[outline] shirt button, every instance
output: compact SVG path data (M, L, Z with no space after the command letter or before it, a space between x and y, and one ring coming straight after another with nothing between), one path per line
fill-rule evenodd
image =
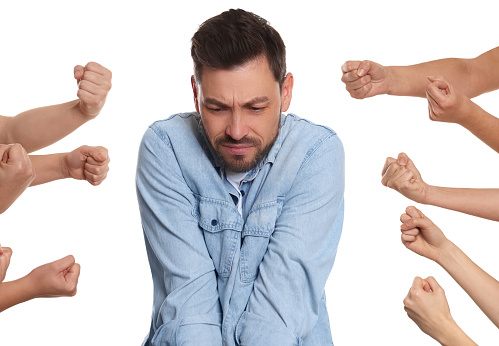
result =
M218 221L214 219L214 220L211 221L211 225L214 226L216 226L218 223Z

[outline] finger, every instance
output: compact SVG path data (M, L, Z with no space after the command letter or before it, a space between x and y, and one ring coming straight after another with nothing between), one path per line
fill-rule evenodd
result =
M394 189L398 189L401 183L407 180L412 178L413 173L404 166L400 166L394 162L388 169L385 175L382 180L382 182L385 181L387 187ZM405 174L406 178L402 178Z
M85 80L93 83L97 85L103 85L108 79L104 76L101 74L97 72L86 70L82 78L82 80Z
M411 219L411 215L410 217L407 213L405 213L401 215L400 220L403 223L410 219Z
M7 163L9 158L9 153L11 146L9 145L0 145L0 156L2 157L2 161L3 163Z
M103 89L104 88L100 85L94 83L83 78L80 82L79 86L79 90L83 90L93 95L107 96L107 90Z
M408 220L401 225L401 230L407 230L415 228L425 229L429 228L432 224L430 220L427 218L411 218L413 219Z
M71 267L66 275L66 278L68 275L73 278L77 281L80 274L80 270L81 270L80 264L76 263L74 263Z
M9 260L13 253L13 252L11 248L9 247L0 247L1 254L0 255L6 256Z
M346 90L350 91L354 90L358 90L361 89L366 86L371 82L371 76L367 75L366 75L362 77L361 77L356 80L346 83Z
M433 103L440 107L441 107L443 102L445 102L447 94L448 94L447 89L445 89L439 88L438 82L434 82L428 86L426 90L427 98L429 101L433 101ZM444 94L442 90L446 92Z
M110 80L112 77L112 72L108 69L101 65L95 62L90 62L85 66L85 70L97 73L106 77Z
M345 73L358 69L358 65L359 66L361 62L359 61L346 61L341 67L342 72Z
M100 174L94 174L87 171L84 172L85 178L89 183L95 186L99 185L104 181L107 176L108 169L106 171Z
M69 255L56 261L52 262L56 268L58 272L61 272L67 269L68 269L75 264L75 258L71 255Z
M408 156L404 153L402 152L398 154L398 156L397 161L399 165L407 165L408 161L409 163L409 159Z
M423 280L423 287L424 291L428 292L429 293L431 292L431 288L429 284L426 280Z
M430 276L425 279L426 283L427 282L431 289L431 291L435 292L437 290L442 290L443 292L443 289L438 283L434 277Z
M359 80L359 76L357 74L357 69L350 71L343 74L341 80L343 82L346 84Z
M421 278L422 277L416 276L413 281L413 283L411 287L411 290L417 290L422 288L423 284L423 279ZM412 291L408 292L411 293L411 292Z
M383 167L381 175L383 176L388 168L392 163L397 161L397 160L391 157L388 157L385 162L384 167Z
M417 236L404 234L401 234L401 240L404 245L404 246L409 247L410 244L417 240Z
M412 236L416 236L420 234L420 232L418 228L412 228L414 229L405 230L401 230L401 231L403 235Z
M21 145L16 143L10 146L11 147L8 153L8 158L7 163L11 164L12 163L17 162L21 162L21 161L25 162L29 161L28 155L27 154L25 150Z
M87 156L87 162L88 162L92 164L100 164L105 162L108 158L108 150L104 147L98 146L94 147L88 146L84 146L82 147L81 148L81 153ZM93 161L89 162L89 160L93 159Z
M348 90L352 98L359 99L364 99L368 93L372 90L373 84L371 83L369 83L365 85L364 86L354 90Z
M368 60L365 60L361 62L357 70L357 73L359 77L361 77L367 74L373 69L375 64L372 62Z
M74 68L74 77L77 81L78 84L83 76L85 69L84 67L80 65L76 65Z
M406 209L406 213L413 218L422 218L423 216L420 210L413 206L408 206Z

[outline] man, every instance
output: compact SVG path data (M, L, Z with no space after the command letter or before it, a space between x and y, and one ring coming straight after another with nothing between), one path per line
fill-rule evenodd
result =
M290 106L294 76L286 73L284 44L278 33L262 18L242 10L229 10L204 22L192 39L191 53L194 61L194 75L191 79L196 112L179 114L155 123L146 131L140 148L137 175L137 190L147 250L153 278L154 294L152 324L144 345L332 345L325 300L324 287L334 261L343 221L344 161L342 144L333 131L292 115L282 115Z

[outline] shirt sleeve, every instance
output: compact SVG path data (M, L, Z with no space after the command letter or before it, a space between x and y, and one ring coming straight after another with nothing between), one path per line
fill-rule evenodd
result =
M342 143L336 135L332 135L304 160L291 189L285 197L281 213L277 219L274 231L270 238L268 248L259 267L259 272L246 308L236 327L236 339L242 345L257 345L264 344L281 346L301 345L304 337L313 329L317 322L326 282L333 265L341 233L343 221L344 189L344 153Z
M136 181L139 206L147 251L153 279L154 291L153 318L150 333L145 345L201 345L222 345L221 326L222 317L214 265L209 255L198 221L192 214L194 196L184 179L168 138L161 132L150 127L143 137L139 152Z

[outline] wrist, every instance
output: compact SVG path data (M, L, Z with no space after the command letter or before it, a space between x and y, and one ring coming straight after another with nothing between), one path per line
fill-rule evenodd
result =
M73 103L71 107L72 112L74 117L80 119L80 121L86 122L95 118L100 113L89 115L84 104L80 99L76 100L72 101Z
M20 292L22 292L23 297L23 301L25 301L40 297L41 295L39 289L40 285L34 277L31 271L30 273L23 277L19 279L18 280L18 284Z
M463 109L463 114L456 123L464 127L469 130L471 130L478 125L483 124L482 117L484 111L482 108L472 101L468 99L466 102L468 103L464 110Z
M438 250L439 255L434 261L447 271L452 265L455 261L457 246L453 242L446 238L438 247L439 251Z
M383 91L382 90L382 94L393 95L399 95L397 92L398 88L397 87L397 81L395 68L392 66L386 66L385 68L384 66L385 72L385 87Z
M442 335L436 340L443 346L451 346L460 345L465 346L472 345L476 345L464 332L451 317L447 324L446 328L444 329Z
M59 157L59 167L60 175L62 179L70 178L69 165L68 166L69 153L61 153Z

